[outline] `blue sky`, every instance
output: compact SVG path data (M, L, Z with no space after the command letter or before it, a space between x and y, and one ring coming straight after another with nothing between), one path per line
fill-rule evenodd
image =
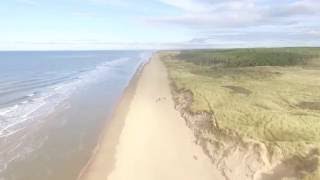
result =
M0 42L0 50L37 50L82 49L151 49L180 48L214 48L272 46L320 46L320 0L315 0L1 0L0 5L0 21L1 25Z

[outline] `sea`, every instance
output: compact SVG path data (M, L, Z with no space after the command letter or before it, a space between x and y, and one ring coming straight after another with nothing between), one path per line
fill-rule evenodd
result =
M103 129L125 89L136 72L152 55L152 51L9 51L0 53L0 180L76 180L79 173L88 161Z

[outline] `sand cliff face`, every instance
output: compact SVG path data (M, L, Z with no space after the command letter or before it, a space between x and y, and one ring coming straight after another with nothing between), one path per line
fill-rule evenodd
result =
M209 157L211 161L221 173L226 180L232 180L236 179L247 180L276 180L287 179L294 180L303 179L306 173L310 173L316 170L316 168L318 161L316 156L319 152L311 151L307 157L303 158L294 157L284 160L280 152L274 152L271 154L268 150L267 146L263 143L249 139L243 139L236 133L230 130L219 129L219 124L214 115L214 110L211 109L210 112L191 112L190 107L193 100L193 94L187 90L178 90L172 81L171 83L171 89L175 103L175 107L181 114L184 119L186 124L194 133L196 139L195 143L201 146L204 153Z
M196 143L202 147L204 153L209 157L211 161L221 172L224 176L226 180L239 179L257 179L259 172L263 169L269 168L270 164L266 154L267 154L266 148L261 144L250 142L244 142L236 133L223 131L219 128L219 125L214 116L214 112L203 112L195 113L191 112L189 108L192 102L192 93L186 90L177 90L173 84L172 88L173 96L176 103L176 109L180 111L182 116L185 120L187 126L192 129L196 138Z

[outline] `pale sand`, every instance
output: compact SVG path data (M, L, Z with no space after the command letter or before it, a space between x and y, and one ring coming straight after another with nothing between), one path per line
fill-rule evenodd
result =
M178 111L175 110L170 89L166 69L156 54L148 65L146 65L136 85L136 90L134 94L127 113L124 111L117 112L122 114L115 118L106 133L102 141L99 149L91 164L84 174L82 179L87 180L156 180L219 180L224 178L211 162L207 156L203 153L202 148L194 143L194 137L193 133L186 125L184 119L182 119ZM114 156L112 148L115 144L118 132L121 132ZM122 131L120 130L121 116L125 117L124 123Z

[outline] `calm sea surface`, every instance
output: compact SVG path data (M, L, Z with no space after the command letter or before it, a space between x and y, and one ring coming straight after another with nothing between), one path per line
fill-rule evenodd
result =
M76 178L80 170L88 160L106 120L110 115L118 99L138 68L150 58L152 52L132 51L57 51L53 52L0 52L0 180L72 180Z

